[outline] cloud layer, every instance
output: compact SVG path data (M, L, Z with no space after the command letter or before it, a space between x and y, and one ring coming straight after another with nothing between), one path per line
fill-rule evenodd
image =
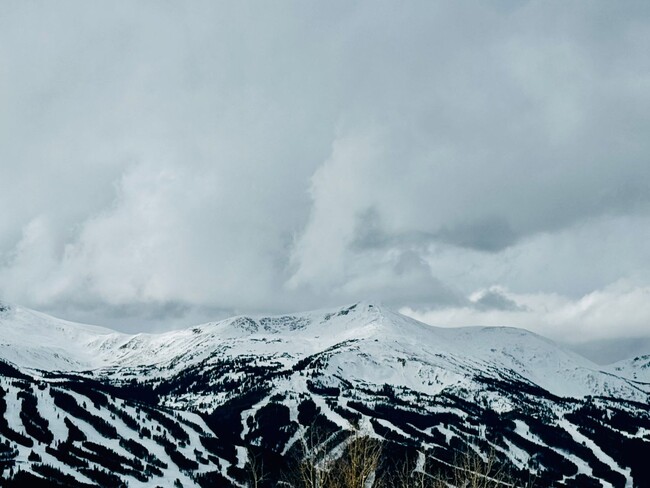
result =
M405 314L430 324L442 326L473 326L477 325L522 327L562 342L571 343L617 338L636 338L648 335L648 318L650 314L650 287L636 287L624 282L618 282L600 290L592 292L574 300L552 293L518 294L496 287L478 291L471 296L468 304L463 307L438 308L433 310L416 310L405 306L401 311Z
M504 323L528 327L559 337L612 337L646 333L650 313L643 304L650 282L650 147L650 57L650 11L645 2L573 4L498 1L477 4L416 2L410 4L329 2L323 5L288 2L281 8L267 4L196 2L187 5L155 2L49 3L4 2L0 25L0 206L0 297L71 318L131 329L170 327L237 312L298 310L375 297L434 323Z

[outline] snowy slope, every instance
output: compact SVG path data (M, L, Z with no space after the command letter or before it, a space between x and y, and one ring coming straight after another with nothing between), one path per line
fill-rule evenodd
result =
M519 378L562 397L613 396L641 401L647 399L648 386L628 380L643 381L641 364L632 363L601 371L601 367L545 338L521 329L497 327L441 328L426 325L371 303L361 303L338 310L302 313L290 316L261 317L238 317L168 333L127 335L103 328L68 322L20 307L13 307L0 314L0 357L22 367L50 371L72 371L95 370L99 375L121 369L148 367L149 374L168 376L205 360L216 354L235 357L250 355L275 359L288 367L303 358L342 345L329 367L344 371L347 377L374 383L390 382L428 393L433 393L477 375L499 378ZM410 358L408 366L402 364L404 358Z
M601 367L547 339L522 329L494 327L437 328L429 326L371 303L361 303L341 310L311 312L288 316L264 317L238 317L168 333L127 335L99 327L68 322L20 307L13 307L0 314L0 357L22 367L52 371L72 371L95 370L98 374L127 368L148 367L151 375L169 375L205 360L216 353L228 356L255 355L284 361L288 366L305 357L342 345L330 367L344 371L348 379L361 379L370 383L390 382L428 393L439 391L449 385L461 383L473 375L521 379L562 397L613 396L643 401L647 399L648 386L628 380L642 381L648 369L634 362L601 371ZM408 366L402 365L403 358L410 358Z
M5 305L0 312L0 357L22 367L45 370L79 370L95 368L110 364L110 348L103 348L103 342L108 341L112 344L124 335L106 328L70 322L22 307Z
M606 370L615 375L622 376L643 383L650 383L650 355L643 355L631 359L620 361L611 365L607 366Z

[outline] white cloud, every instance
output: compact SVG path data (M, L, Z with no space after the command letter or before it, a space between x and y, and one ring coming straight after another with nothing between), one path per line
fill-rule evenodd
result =
M460 326L514 326L524 328L559 341L577 343L602 339L629 338L648 336L650 331L650 286L638 286L624 281L620 281L602 289L594 291L576 299L571 299L557 294L547 293L525 294L511 292L499 287L495 290L508 300L518 306L513 309L486 309L477 306L478 301L488 290L480 290L471 295L468 306L442 308L434 310L419 310L404 306L401 312L432 325L445 327Z
M348 264L355 257L351 247L359 222L367 211L377 204L381 193L372 190L382 156L381 139L373 134L364 134L360 136L342 138L334 141L331 157L317 170L312 178L311 195L313 203L308 223L294 245L291 264L296 269L287 284L291 289L302 285L329 288L339 286L363 270L349 269Z
M518 296L562 296L572 303L624 279L642 288L650 283L650 261L645 244L650 238L649 94L648 12L632 3L614 8L604 1L567 7L563 2L463 5L426 2L408 4L292 3L284 9L213 2L69 4L53 6L19 2L7 6L0 21L0 135L0 294L3 299L122 327L146 327L157 321L175 323L226 311L295 310L377 297L395 306L408 305L418 310L467 305L470 293L497 285ZM632 317L616 326L625 331L639 329ZM562 300L545 305L567 309ZM579 313L575 320L596 320Z

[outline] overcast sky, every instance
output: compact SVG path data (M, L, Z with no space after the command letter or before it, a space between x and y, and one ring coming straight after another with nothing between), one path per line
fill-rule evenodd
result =
M326 307L367 299L377 300L436 325L499 324L521 326L564 341L650 335L650 3L643 1L348 2L166 2L0 1L0 298L68 318L130 331L168 329L238 313L283 312Z

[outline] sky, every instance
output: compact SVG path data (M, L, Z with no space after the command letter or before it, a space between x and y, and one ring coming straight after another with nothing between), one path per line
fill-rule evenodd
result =
M75 320L128 331L165 330L243 313L285 313L373 299L433 325L515 325L567 342L650 336L650 4L646 1L324 2L0 1L0 299Z

